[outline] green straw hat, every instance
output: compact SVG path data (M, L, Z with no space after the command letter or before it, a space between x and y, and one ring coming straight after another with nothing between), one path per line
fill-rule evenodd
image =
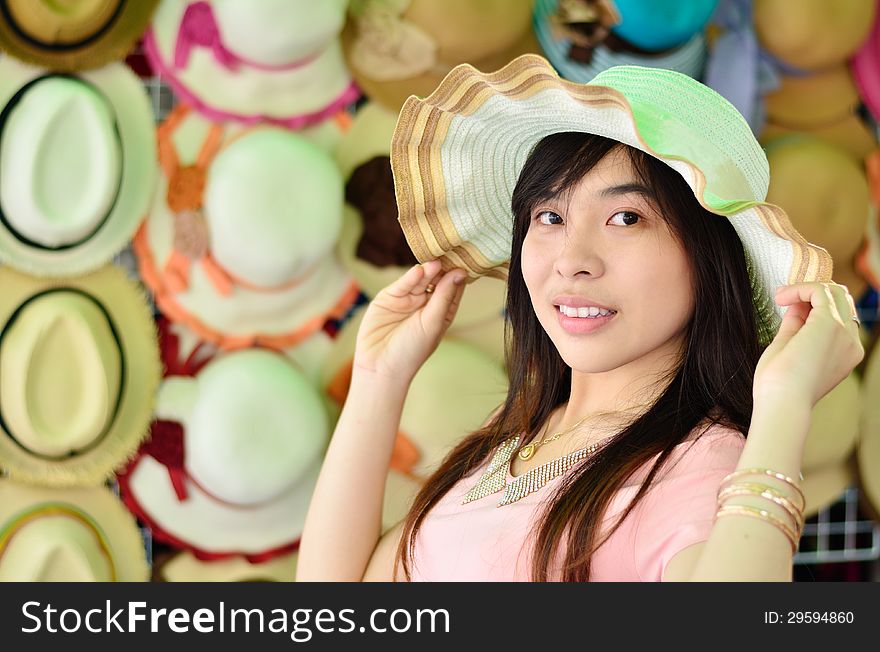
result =
M543 57L523 54L495 73L483 73L466 64L455 67L428 98L410 97L403 106L392 140L391 157L400 224L418 261L440 258L445 271L460 266L473 278L485 275L507 279L512 237L511 198L518 176L533 145L549 134L570 131L600 135L637 148L661 160L682 175L703 207L730 220L744 245L759 322L760 340L768 344L779 327L784 310L775 304L772 296L778 286L803 281L831 281L832 261L827 251L809 243L798 233L783 210L765 202L769 181L768 160L742 115L719 94L680 72L636 66L616 66L602 72L585 85L562 80Z

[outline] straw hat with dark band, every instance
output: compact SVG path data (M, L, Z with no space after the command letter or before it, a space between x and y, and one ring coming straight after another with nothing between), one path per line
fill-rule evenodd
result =
M158 0L1 0L0 5L0 48L18 59L59 71L71 71L99 67L125 56L146 28Z

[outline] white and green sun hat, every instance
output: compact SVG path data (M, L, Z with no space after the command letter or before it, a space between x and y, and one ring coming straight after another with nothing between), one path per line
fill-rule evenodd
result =
M769 343L779 326L783 312L772 300L777 286L804 281L830 281L833 265L828 251L809 243L798 233L783 210L765 202L769 181L768 159L740 113L718 93L685 75L667 70L635 66L617 66L602 72L586 85L562 80L543 56L523 55L496 72L483 73L466 64L454 68L428 98L410 97L403 106L392 140L391 157L400 224L418 261L440 258L445 271L458 266L468 271L471 279L484 275L507 278L511 250L513 217L510 202L518 176L533 145L549 134L568 131L590 133L616 140L654 156L681 174L705 209L729 219L743 242L753 288L761 341Z

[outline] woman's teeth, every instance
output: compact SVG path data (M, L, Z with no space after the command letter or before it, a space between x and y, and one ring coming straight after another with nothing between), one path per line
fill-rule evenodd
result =
M593 318L615 314L616 311L597 308L598 307L579 307L579 308L562 305L558 306L560 312L569 317L582 318Z

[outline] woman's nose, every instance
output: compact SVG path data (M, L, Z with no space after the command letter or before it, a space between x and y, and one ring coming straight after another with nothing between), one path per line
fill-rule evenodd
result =
M575 277L579 275L587 275L592 277L601 276L604 272L604 262L598 252L595 239L585 235L566 237L555 257L554 268L561 275L567 277Z

